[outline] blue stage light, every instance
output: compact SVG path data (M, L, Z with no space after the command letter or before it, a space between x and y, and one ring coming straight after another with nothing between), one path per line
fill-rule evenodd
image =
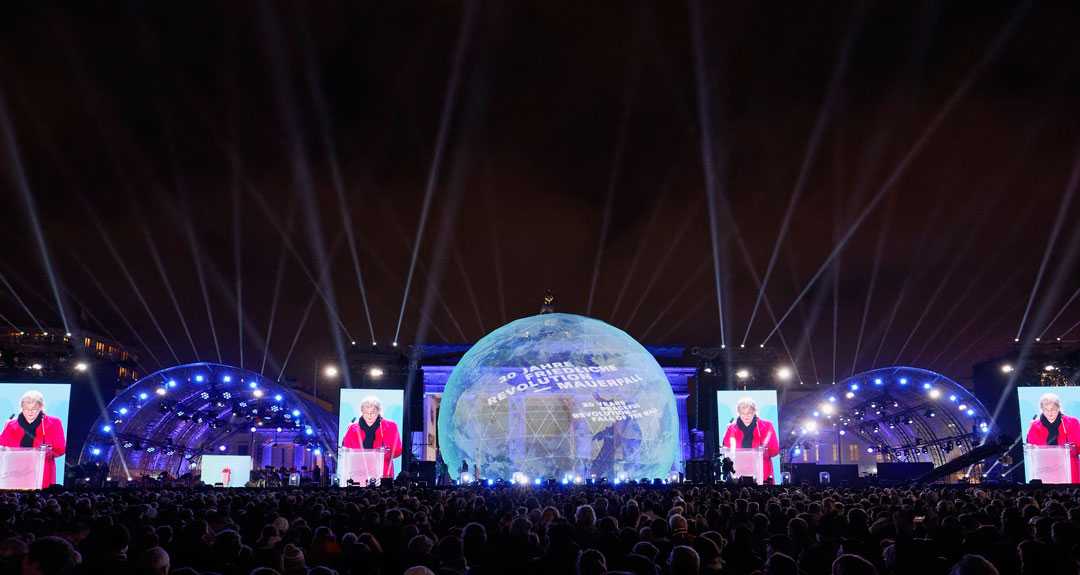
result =
M118 410L120 414L125 415L128 413L128 409L126 407L122 407Z
M967 413L969 416L973 416L975 415L975 411L973 409L969 409L968 408Z
M97 456L101 454L101 449L96 447L91 450L92 455Z
M882 385L883 381L881 378L875 378L873 382L877 385Z
M311 436L309 435L313 435L314 431L310 428L306 428L305 430L305 434Z
M253 381L251 382L249 382L249 388L254 389L256 389L258 386L257 382Z
M292 412L292 415L295 417L299 417L301 414L300 410L296 409L295 408Z
M957 396L955 395L950 395L949 399L951 400L949 401L956 402L957 400Z
M853 383L849 386L852 391L856 391L859 389L859 385L857 383Z
M112 431L112 426L110 425L105 425L102 427L102 431L106 433L108 433Z
M177 386L177 382L175 380L171 379L167 382L168 387L170 387L174 388Z
M279 402L283 400L283 396L280 394L276 394L274 397L275 401L279 401Z
M494 480L492 479L488 479L487 481L487 485L489 486L493 486L494 484Z
M223 382L228 383L232 381L232 377L230 375L226 375L222 377L223 381Z
M204 381L205 379L203 375L200 374L195 376L195 381L200 383Z
M313 455L316 456L320 456L321 454L321 449L317 448L313 451Z
M542 481L541 478L535 478L534 480L534 484L537 485L541 485Z
M932 385L929 383L924 383L923 386L923 388L928 390L931 389Z
M138 396L140 400L144 400L148 399L149 395L145 392L141 392Z

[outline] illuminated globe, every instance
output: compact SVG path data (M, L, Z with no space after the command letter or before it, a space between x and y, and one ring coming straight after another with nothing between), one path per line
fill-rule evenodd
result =
M553 313L518 319L486 335L463 356L450 375L441 400L438 427L440 449L447 466L456 474L465 460L471 471L478 465L481 477L523 481L552 478L559 480L594 476L617 480L667 477L676 462L679 444L678 416L673 392L662 368L645 348L626 333L599 320L571 314Z

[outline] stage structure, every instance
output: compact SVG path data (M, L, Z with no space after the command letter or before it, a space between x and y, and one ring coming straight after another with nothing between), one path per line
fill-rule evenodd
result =
M156 476L165 471L173 477L188 474L204 454L251 456L256 469L266 466L297 468L321 464L324 470L334 468L332 459L337 438L337 427L333 414L287 387L247 370L217 363L192 363L160 370L145 377L117 394L91 428L79 457L79 464L107 464L111 479L136 478L146 474Z
M671 383L654 357L628 334L599 320L565 313L546 313L513 321L486 336L469 349L453 369L441 398L438 420L438 443L448 469L459 472L464 460L479 478L534 482L547 480L578 481L606 478L610 481L666 478L681 466L679 416Z
M786 463L857 464L861 474L876 473L878 463L905 463L928 462L938 467L974 449L995 434L989 413L980 401L961 385L939 373L917 368L896 366L877 369L859 374L785 404L780 436L782 456ZM982 470L972 469L969 473L976 474Z

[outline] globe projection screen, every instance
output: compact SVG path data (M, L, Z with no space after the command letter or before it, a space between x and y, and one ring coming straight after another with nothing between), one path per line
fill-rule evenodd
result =
M551 313L519 319L495 330L476 343L458 362L446 383L438 419L438 446L450 471L458 472L464 462L482 478L522 481L574 477L605 477L611 480L666 478L678 462L678 414L670 382L653 356L628 334L599 320L571 314Z
M47 429L38 429L34 432L40 437L33 444L50 443L53 453L61 453L52 460L55 464L55 472L50 481L62 485L64 481L64 473L66 457L63 453L66 449L71 388L69 383L0 383L0 413L6 417L4 431L0 438L0 446L16 448L21 446L24 433L18 421L19 416L22 412L22 401L24 397L34 396L42 398L41 414L47 416L40 419Z

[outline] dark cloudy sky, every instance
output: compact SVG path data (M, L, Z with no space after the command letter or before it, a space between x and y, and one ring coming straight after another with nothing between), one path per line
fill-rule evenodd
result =
M359 342L371 339L346 227L350 228L377 341L392 340L428 190L430 203L399 339L406 343L474 341L503 322L535 312L545 288L556 292L559 310L596 315L649 344L714 345L722 340L715 277L720 276L726 344L742 343L789 201L799 195L765 293L784 336L807 383L899 361L966 376L972 362L1002 349L1016 333L1059 214L1080 144L1080 18L1072 3L852 3L482 2L134 4L74 7L35 2L5 4L0 22L0 92L8 125L0 165L0 270L42 323L59 322L19 184L28 186L71 310L89 330L110 332L134 348L146 342L143 363L150 368L196 357L146 238L152 240L201 359L217 359L206 301L224 361L260 369L271 316L270 366L283 362L298 327L304 327L287 373L303 378L318 356L333 356L338 322ZM1065 213L1025 333L1039 334L1077 287L1078 200ZM8 289L2 288L0 313L22 327L34 325ZM763 304L750 327L747 345L758 345L775 326ZM167 346L95 223L99 222L168 341ZM1080 318L1078 302L1046 334L1054 338ZM836 244L854 226L847 248L809 285ZM322 268L330 280L301 324ZM708 142L713 180L708 186L702 148ZM203 297L196 260L201 261L207 297Z

